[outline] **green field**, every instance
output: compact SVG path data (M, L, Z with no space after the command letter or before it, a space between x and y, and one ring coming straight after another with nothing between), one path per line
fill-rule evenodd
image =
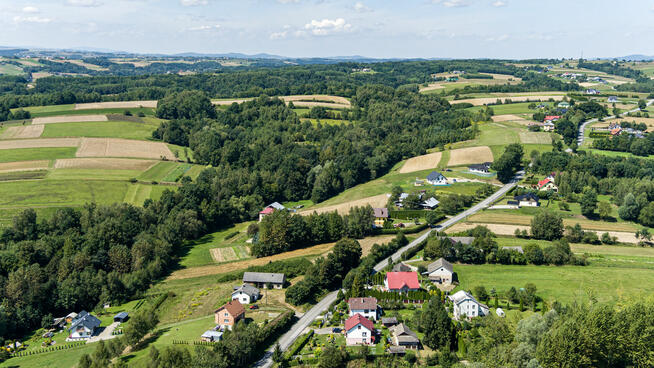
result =
M31 206L38 207L59 207L68 206L77 207L90 202L105 203L122 202L129 183L123 182L92 180L49 180L9 182L0 183L0 212L6 208Z
M138 170L115 170L83 169L54 169L48 174L47 179L56 180L86 180L93 181L91 180L112 181L126 181L139 175L142 172Z
M30 148L14 149L0 150L0 162L13 162L20 161L43 160L48 160L64 158L74 158L77 148L75 147L59 147L57 148Z
M168 161L160 162L150 168L136 178L143 181L162 181L166 174L178 165L176 162Z
M10 64L0 64L0 75L6 75L15 76L23 74L24 72L22 68L18 66Z
M142 123L130 122L109 121L105 122L85 122L46 124L42 137L46 138L65 137L86 137L135 139L144 140L151 139L152 133L156 128L151 125L147 125Z
M193 241L188 241L181 250L182 257L180 261L180 266L187 268L213 264L215 263L210 253L210 249L217 248L229 247L246 244L247 235L244 233L250 223L247 222L236 225L224 230L208 234L197 240ZM225 237L237 231L241 233L225 241Z
M139 180L148 182L152 181L163 182L175 182L182 176L188 176L192 179L195 179L205 167L200 165L196 165L167 161L158 163L136 177Z
M96 346L95 344L86 344L79 347L40 354L23 357L13 358L6 361L0 364L0 368L13 368L17 367L26 368L51 368L72 367L76 365L83 354L90 354L95 350Z
M176 182L193 166L190 164L177 164L174 168L167 173L162 180L162 181L167 182Z

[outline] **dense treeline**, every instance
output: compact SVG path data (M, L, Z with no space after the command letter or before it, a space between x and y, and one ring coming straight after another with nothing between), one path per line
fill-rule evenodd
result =
M654 154L654 134L646 134L645 138L638 138L634 135L628 134L625 133L617 136L601 138L597 138L593 140L593 148L605 150L624 152L629 152L639 156L646 156Z
M637 80L642 79L648 79L642 71L634 69L624 66L619 62L615 61L603 62L587 62L580 58L578 65L579 68L582 68L599 71L609 74L616 75Z

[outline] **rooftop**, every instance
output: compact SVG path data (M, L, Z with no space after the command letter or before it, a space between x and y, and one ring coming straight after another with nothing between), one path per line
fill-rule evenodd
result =
M360 324L366 328L371 331L374 330L374 326L373 322L369 320L357 312L355 315L349 318L345 321L345 331L348 331Z
M389 289L398 290L404 288L415 289L419 289L420 287L417 274L416 272L387 272L386 277Z

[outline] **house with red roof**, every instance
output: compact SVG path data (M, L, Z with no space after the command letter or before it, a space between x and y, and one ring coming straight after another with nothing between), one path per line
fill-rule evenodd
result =
M545 116L544 122L552 122L556 121L560 119L560 116Z
M347 345L360 345L365 344L367 345L372 344L373 340L374 326L373 322L358 313L344 321L345 325L346 341Z
M262 210L259 213L259 222L261 222L265 216L272 214L274 211L279 210L284 210L285 208L284 206L277 202L275 202L267 206Z
M550 177L548 177L544 179L539 181L537 186L539 191L540 190L547 191L549 190L558 191L558 187L554 184L554 180Z
M418 280L417 272L387 272L385 278L384 282L386 289L390 291L401 292L416 291L420 289L420 284Z

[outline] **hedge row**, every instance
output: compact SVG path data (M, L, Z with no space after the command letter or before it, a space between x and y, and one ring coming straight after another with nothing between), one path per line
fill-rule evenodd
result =
M374 233L378 235L381 234L397 234L401 232L405 234L411 234L419 232L425 230L429 225L425 223L423 224L408 228L404 228L382 229L376 229L375 228Z
M43 348L35 350L31 350L15 352L11 357L20 357L34 355L53 351L69 349L75 347L82 346L86 344L86 340L81 342L76 342L68 344L52 346L52 347Z
M314 330L312 328L310 331L297 340L296 341L286 353L286 359L290 359L291 358L295 355L302 350L302 349L311 338L314 334Z
M393 210L389 211L389 218L403 219L425 218L423 217L425 217L427 213L431 212L432 211L424 210Z

